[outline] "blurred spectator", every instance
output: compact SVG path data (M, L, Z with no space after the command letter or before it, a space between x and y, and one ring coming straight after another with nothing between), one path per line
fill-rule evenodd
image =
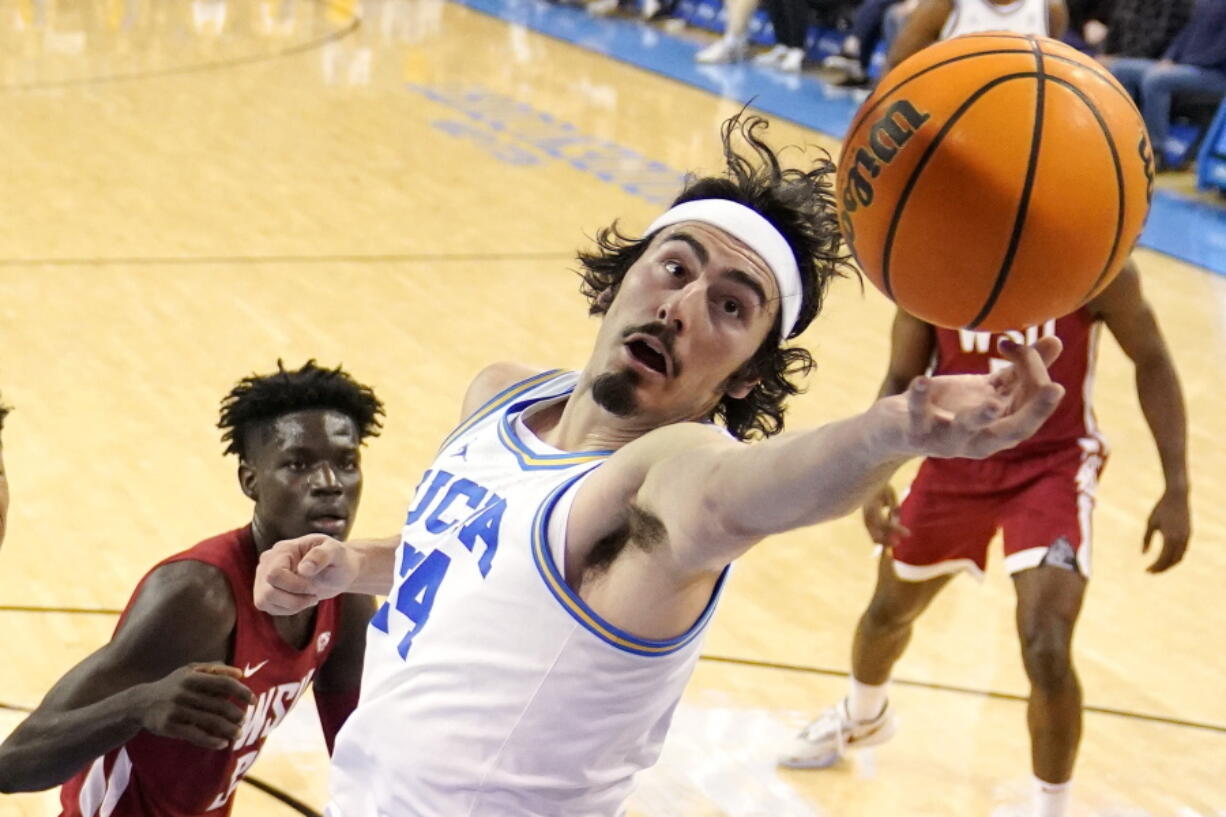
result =
M887 14L901 0L866 0L856 9L852 22L851 33L844 39L839 53L823 60L823 67L841 70L845 76L836 85L859 87L868 85L868 72L875 50L884 37Z
M1156 59L1162 56L1169 47L1178 33L1188 23L1194 0L1114 0L1107 16L1107 35L1102 47L1102 62L1107 63L1117 57Z
M1166 50L1160 60L1120 57L1109 61L1110 70L1138 103L1154 146L1155 160L1160 170L1166 169L1163 155L1169 128L1172 97L1195 97L1199 101L1216 101L1226 96L1226 0L1196 0L1190 18Z
M706 64L715 64L742 61L748 56L748 32L750 22L758 6L758 0L726 0L725 6L726 12L725 31L722 37L697 53L695 61Z
M754 63L759 66L770 67L787 72L800 72L805 54L805 40L812 16L812 8L806 0L764 0L774 31L776 46L754 58Z
M1068 13L1068 26L1063 38L1064 42L1088 54L1095 55L1099 52L1107 33L1106 25L1109 20L1115 0L1065 0Z
M1013 0L1006 2L999 0L921 0L915 11L909 16L889 50L887 64L892 67L926 47L939 41L970 33L994 30L1061 38L1067 28L1068 12L1063 0Z

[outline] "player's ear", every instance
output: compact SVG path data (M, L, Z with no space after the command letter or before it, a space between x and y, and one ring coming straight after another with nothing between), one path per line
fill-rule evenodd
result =
M245 460L240 460L237 473L240 487L246 497L254 501L258 501L258 494L255 470Z
M725 395L734 399L745 399L762 380L757 374L752 361L746 363L731 376L725 386Z
M609 286L600 292L593 303L593 311L603 314L608 311L613 301L616 294L616 286Z

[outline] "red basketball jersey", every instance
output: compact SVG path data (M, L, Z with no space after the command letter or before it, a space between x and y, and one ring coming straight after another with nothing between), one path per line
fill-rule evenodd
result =
M168 563L186 560L203 562L221 569L227 578L235 601L236 619L230 664L244 670L244 682L255 696L239 736L227 750L209 750L144 732L92 763L63 785L61 793L62 817L187 817L194 814L222 817L230 812L234 790L254 761L270 731L279 724L302 694L331 651L338 623L339 601L335 599L318 604L314 631L302 650L295 650L279 636L271 616L253 607L253 585L258 556L249 526L204 541L161 562L154 569Z
M998 340L1006 336L1019 343L1033 344L1040 337L1054 335L1063 342L1063 352L1050 368L1052 380L1064 386L1066 393L1055 412L1035 435L1015 448L1001 452L998 457L1021 458L1048 453L1058 448L1080 445L1090 451L1100 452L1105 444L1098 432L1092 408L1091 394L1099 331L1098 323L1088 309L1082 308L1070 315L1022 330L999 333L978 332L969 330L936 329L937 347L931 368L934 374L978 374L991 372L1006 364L997 351Z

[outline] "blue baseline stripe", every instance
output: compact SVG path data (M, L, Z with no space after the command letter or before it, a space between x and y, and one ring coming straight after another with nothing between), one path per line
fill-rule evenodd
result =
M841 139L859 106L851 91L830 86L811 74L787 75L746 64L705 66L694 63L694 56L702 45L631 20L593 18L581 9L552 4L539 0L451 0L457 4L724 97L744 103L752 98L754 107L770 115ZM1139 244L1226 276L1226 208L1168 191L1156 191L1148 222Z

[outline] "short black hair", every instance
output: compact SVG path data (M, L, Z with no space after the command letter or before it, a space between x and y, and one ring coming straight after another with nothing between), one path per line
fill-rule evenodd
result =
M5 419L12 409L0 400L0 431L2 431L4 422Z
M221 402L219 428L223 429L222 440L226 445L225 454L237 454L241 460L247 458L249 433L289 413L313 409L332 409L348 416L358 429L359 444L369 437L378 435L382 427L383 405L370 387L358 382L338 365L335 369L319 367L313 358L295 370L287 370L279 358L276 372L265 375L252 374L240 380Z
M835 166L827 152L819 150L809 169L783 168L776 152L765 143L762 132L768 128L767 119L741 111L723 123L721 134L726 169L722 175L690 179L672 205L700 199L726 199L751 208L767 219L784 237L797 260L803 292L798 319L788 338L799 335L821 311L829 284L834 278L858 275L841 238L833 189ZM783 430L784 400L804 390L794 378L808 374L816 364L808 350L798 346L781 346L778 333L781 318L777 317L774 329L742 370L744 377L760 381L743 400L725 396L713 412L736 438L768 437ZM589 314L603 314L611 301L606 292L616 292L627 272L648 247L655 233L638 238L621 233L616 222L596 233L596 250L579 252L581 291L589 300ZM732 142L736 136L749 147L749 156L737 152Z

